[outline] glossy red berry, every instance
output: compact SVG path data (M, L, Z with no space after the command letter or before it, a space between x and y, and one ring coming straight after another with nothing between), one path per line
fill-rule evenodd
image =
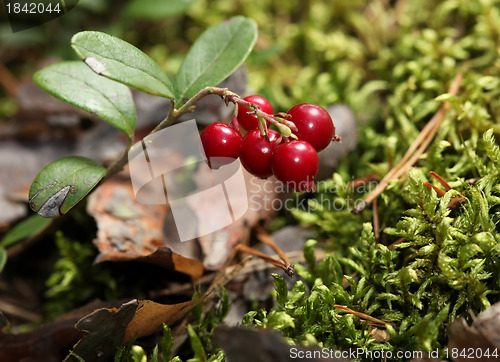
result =
M280 134L270 129L267 130L270 143L262 135L259 129L253 129L244 136L243 143L243 148L240 156L240 160L245 169L253 175L262 178L266 178L272 175L271 162L271 156L276 145L276 141L280 138Z
M246 115L250 110L243 106L238 105L238 115L237 119L241 127L248 131L252 130L258 127L258 118L256 114L250 115ZM265 98L257 95L252 95L244 98L244 100L253 103L258 106L260 110L264 112L269 114L273 114L273 108L269 101ZM268 126L270 125L270 121L266 121Z
M316 150L308 142L301 140L296 140L279 145L275 149L272 156L272 172L277 179L283 182L288 186L293 188L297 191L302 192L314 190L314 179L317 173L319 166L319 159Z
M216 169L223 165L231 163L233 160L238 158L242 150L243 138L239 132L224 123L218 122L208 125L201 134L201 141L210 167Z
M308 103L304 103L293 106L287 113L291 116L290 122L291 120L296 126L298 130L294 132L298 138L311 144L316 149L317 153L327 147L335 133L335 130L333 122L328 112L323 108L317 105Z

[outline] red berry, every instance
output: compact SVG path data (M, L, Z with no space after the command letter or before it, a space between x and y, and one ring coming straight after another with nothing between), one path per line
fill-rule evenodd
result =
M210 167L217 169L221 166L229 163L238 158L241 152L243 143L243 138L239 132L224 123L218 122L208 125L201 134L201 141Z
M335 133L335 128L332 120L328 112L323 108L317 105L308 103L303 103L293 106L287 113L292 116L290 120L294 123L298 129L295 133L298 138L310 143L316 150L318 152L327 147Z
M270 143L262 135L259 129L254 129L247 133L243 140L243 149L240 155L240 161L247 171L260 178L266 178L272 175L271 164L271 157L277 141L280 137L280 134L270 129L267 130Z
M272 170L275 177L289 186L300 192L314 190L314 177L316 176L319 166L319 159L316 150L308 142L301 140L296 140L282 144L276 147L272 156Z
M256 114L250 115L246 113L251 111L244 106L238 105L238 118L239 125L248 131L252 130L258 127L258 118ZM258 106L260 110L264 112L272 115L274 111L272 106L268 100L263 97L256 95L244 97L244 100L253 103ZM266 121L268 126L270 125L270 121Z

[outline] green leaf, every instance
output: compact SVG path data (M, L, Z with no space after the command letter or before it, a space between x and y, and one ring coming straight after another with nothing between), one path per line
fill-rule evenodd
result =
M147 1L139 0L132 0L127 4L125 11L126 15L133 18L162 19L184 14L195 1L196 0L151 0Z
M159 362L158 355L158 345L155 345L151 358L153 362Z
M173 87L167 75L154 60L137 48L129 43L125 41L105 33L93 31L86 31L75 34L72 38L71 43L74 50L94 72L129 86L150 94L161 96L168 98L173 98Z
M203 344L191 325L189 324L188 323L187 329L190 340L192 350L193 350L194 354L198 361L201 361L206 362L207 358L205 350L203 346Z
M35 73L34 78L35 83L47 92L61 100L75 106L99 117L125 133L131 138L135 127L136 114L135 107L130 90L126 86L97 75L89 69L86 65L79 61L69 61L55 64L47 67Z
M209 86L215 86L237 69L243 62L249 54L253 47L257 38L257 27L255 22L251 19L240 16L238 16L229 20L218 24L208 29L199 37L186 56L175 79L174 85L176 98L177 101L181 101L186 98L190 98L202 89Z
M93 189L106 173L106 169L99 165L94 161L85 157L75 156L60 159L46 166L36 177L31 186L29 193L29 199L30 207L41 216L46 217L54 217L64 214L74 206Z
M318 241L310 239L305 244L303 248L303 252L308 268L310 272L314 273L316 265L315 251L315 247Z
M165 360L167 360L171 359L173 342L172 334L170 329L167 324L163 323L163 335L160 340L159 344L161 348L162 354Z
M488 156L496 165L498 168L500 165L500 148L496 143L496 141L493 133L493 129L488 129L483 135L483 141L485 144L485 149Z
M295 328L294 318L285 312L276 310L277 309L272 309L267 318L268 320L268 327L275 329L282 330L286 328Z
M49 224L51 220L40 216L36 214L30 216L24 220L15 225L3 238L0 242L0 247L7 247L34 234L38 232L44 228Z
M0 247L0 273L2 272L4 268L7 261L7 254L6 250L2 247Z
M212 355L209 359L208 362L222 362L226 360L225 355L225 353L221 350L219 350L216 354Z
M288 288L286 282L283 277L276 273L272 273L272 276L274 279L275 288L277 292L276 300L277 300L279 306L284 306L287 300L288 294Z

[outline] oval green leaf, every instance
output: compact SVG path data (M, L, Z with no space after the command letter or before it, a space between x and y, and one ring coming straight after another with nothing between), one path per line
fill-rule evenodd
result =
M41 216L46 217L54 217L64 214L74 206L93 189L106 173L106 169L98 164L93 160L84 157L76 156L71 156L60 159L46 166L36 177L31 186L29 193L29 203L31 208Z
M174 98L173 91L173 87L167 75L155 61L136 47L125 41L105 33L94 31L84 31L76 34L72 37L71 44L73 48L76 52L92 70L98 74L150 94L161 96L172 99Z
M51 220L40 216L38 214L34 214L18 223L11 229L7 232L0 242L0 247L7 247L27 238L28 237L34 235L44 229L48 225L50 224Z
M186 56L175 79L174 86L177 101L192 97L203 88L216 85L226 78L238 68L244 61L251 51L257 38L257 24L251 19L240 16L238 16L226 21L218 24L208 29L199 37Z
M130 137L132 136L135 128L136 116L135 105L129 88L121 84L99 76L92 71L83 63L79 61L68 61L55 64L47 67L35 73L33 78L35 83L40 87L57 98L97 116L122 131Z

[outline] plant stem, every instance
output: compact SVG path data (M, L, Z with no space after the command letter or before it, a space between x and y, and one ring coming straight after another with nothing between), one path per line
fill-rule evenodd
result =
M106 173L99 183L100 184L101 184L112 176L121 171L128 162L128 153L133 144L134 138L133 140L133 136L128 140L127 146L121 157L110 166L107 168Z
M217 94L222 97L227 92L229 92L227 88L207 87L200 91L183 105L179 109L175 109L175 101L171 99L169 113L165 119L160 122L160 124L149 134L152 134L171 125L181 116L187 113L193 112L195 108L197 102L206 96L212 94Z

